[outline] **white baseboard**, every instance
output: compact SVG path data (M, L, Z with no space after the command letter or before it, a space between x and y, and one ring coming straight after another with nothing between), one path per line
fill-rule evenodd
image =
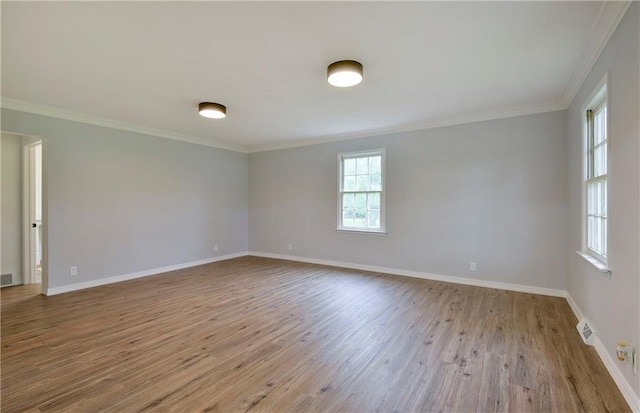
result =
M594 342L594 346L597 352L612 378L620 390L632 411L636 413L640 413L640 398L634 391L631 385L622 374L618 366L618 363L615 362L600 339L597 333ZM579 320L583 318L583 313L569 293L568 292L566 298L575 315Z
M281 259L293 261L309 263L367 271L412 277L437 281L491 288L512 291L559 297L566 297L566 291L562 290L508 283L490 281L460 277L406 270L391 268L366 265L335 261L294 256L250 251L247 255L269 258Z
M584 317L583 313L577 305L577 304L569 293L567 291L566 298L566 299L573 312L578 320L579 321Z
M196 266L230 259L248 255L248 251L238 253L230 254L211 258L183 263L159 268L105 278L73 284L57 287L47 289L46 294L48 296L60 294L100 286L140 278Z

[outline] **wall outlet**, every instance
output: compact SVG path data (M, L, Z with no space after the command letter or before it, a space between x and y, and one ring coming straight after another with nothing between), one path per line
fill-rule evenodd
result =
M76 266L72 266L71 268L70 266L70 276L77 276L77 268Z
M291 251L292 251L293 247L293 245L292 244L288 244L288 250Z
M621 340L617 342L616 351L616 356L619 361L624 362L631 364L631 367L634 375L638 375L638 370L637 366L638 362L638 357L635 348L628 347L626 340Z
M470 271L474 272L477 271L477 264L475 262L471 262L470 265Z
M219 248L217 244L215 245L214 246L214 252L216 252L220 249Z

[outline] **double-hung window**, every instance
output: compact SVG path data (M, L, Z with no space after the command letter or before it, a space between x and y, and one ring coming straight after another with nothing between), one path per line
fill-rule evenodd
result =
M338 198L338 230L384 233L385 229L384 221L385 209L385 178L384 174L385 166L385 149L338 154L339 169Z
M608 195L608 135L606 84L590 102L586 111L585 150L584 207L584 238L583 252L596 259L605 269L607 265L608 249Z

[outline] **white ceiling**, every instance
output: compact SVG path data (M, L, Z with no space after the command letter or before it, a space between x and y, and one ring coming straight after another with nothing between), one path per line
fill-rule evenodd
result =
M31 2L2 2L2 88L3 106L58 114L62 117L93 119L145 130L152 127L158 135L247 151L255 151L352 137L566 108L591 65L627 8L605 2ZM334 88L326 83L326 68L333 60L356 59L364 65L364 82L353 88ZM199 117L196 105L203 100L226 104L229 116L220 122Z

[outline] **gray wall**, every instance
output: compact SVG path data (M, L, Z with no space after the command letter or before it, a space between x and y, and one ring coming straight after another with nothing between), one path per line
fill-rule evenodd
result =
M48 197L49 285L55 287L250 250L330 260L568 290L586 316L593 322L601 339L614 359L615 343L621 338L640 346L640 221L639 28L639 3L633 3L567 112L555 112L247 155L143 135L2 109L3 130L45 137L45 191ZM606 71L610 73L611 171L611 226L610 257L614 277L608 280L575 254L581 240L581 106ZM337 186L337 152L387 148L387 235L365 235L336 232ZM11 207L4 207L17 177L6 172L4 136L2 154L2 273L7 272L5 245ZM623 375L640 395L640 377L634 377L629 366L620 364ZM78 277L68 276L71 265L78 266ZM469 272L470 261L478 262L478 272Z
M534 115L282 150L250 154L249 171L249 245L251 251L281 254L362 264L558 289L566 289L567 257L566 132L564 111ZM388 235L337 233L337 152L387 148L386 223ZM477 262L478 272L469 272L470 261ZM289 243L293 244L293 251L286 249Z
M248 241L247 214L247 155L129 132L2 109L2 130L45 137L44 156L45 191L48 201L48 220L49 288L152 269L246 251ZM78 266L78 275L72 278L68 272L71 266ZM214 252L214 244L219 245L219 252Z
M640 344L640 277L639 273L640 239L639 155L640 151L640 98L639 13L640 5L636 1L629 9L625 17L612 37L568 110L570 217L569 226L570 238L568 290L584 314L595 325L601 340L615 361L616 340L625 339L638 348ZM599 81L609 71L609 95L608 108L610 127L609 143L610 159L610 224L609 261L613 268L612 279L607 279L591 265L574 253L581 248L582 193L581 184L582 125L583 119L581 109ZM640 376L634 376L629 365L617 363L624 375L640 397Z
M20 136L2 133L1 138L1 227L1 255L0 274L12 273L14 285L22 283L22 163L22 144Z

